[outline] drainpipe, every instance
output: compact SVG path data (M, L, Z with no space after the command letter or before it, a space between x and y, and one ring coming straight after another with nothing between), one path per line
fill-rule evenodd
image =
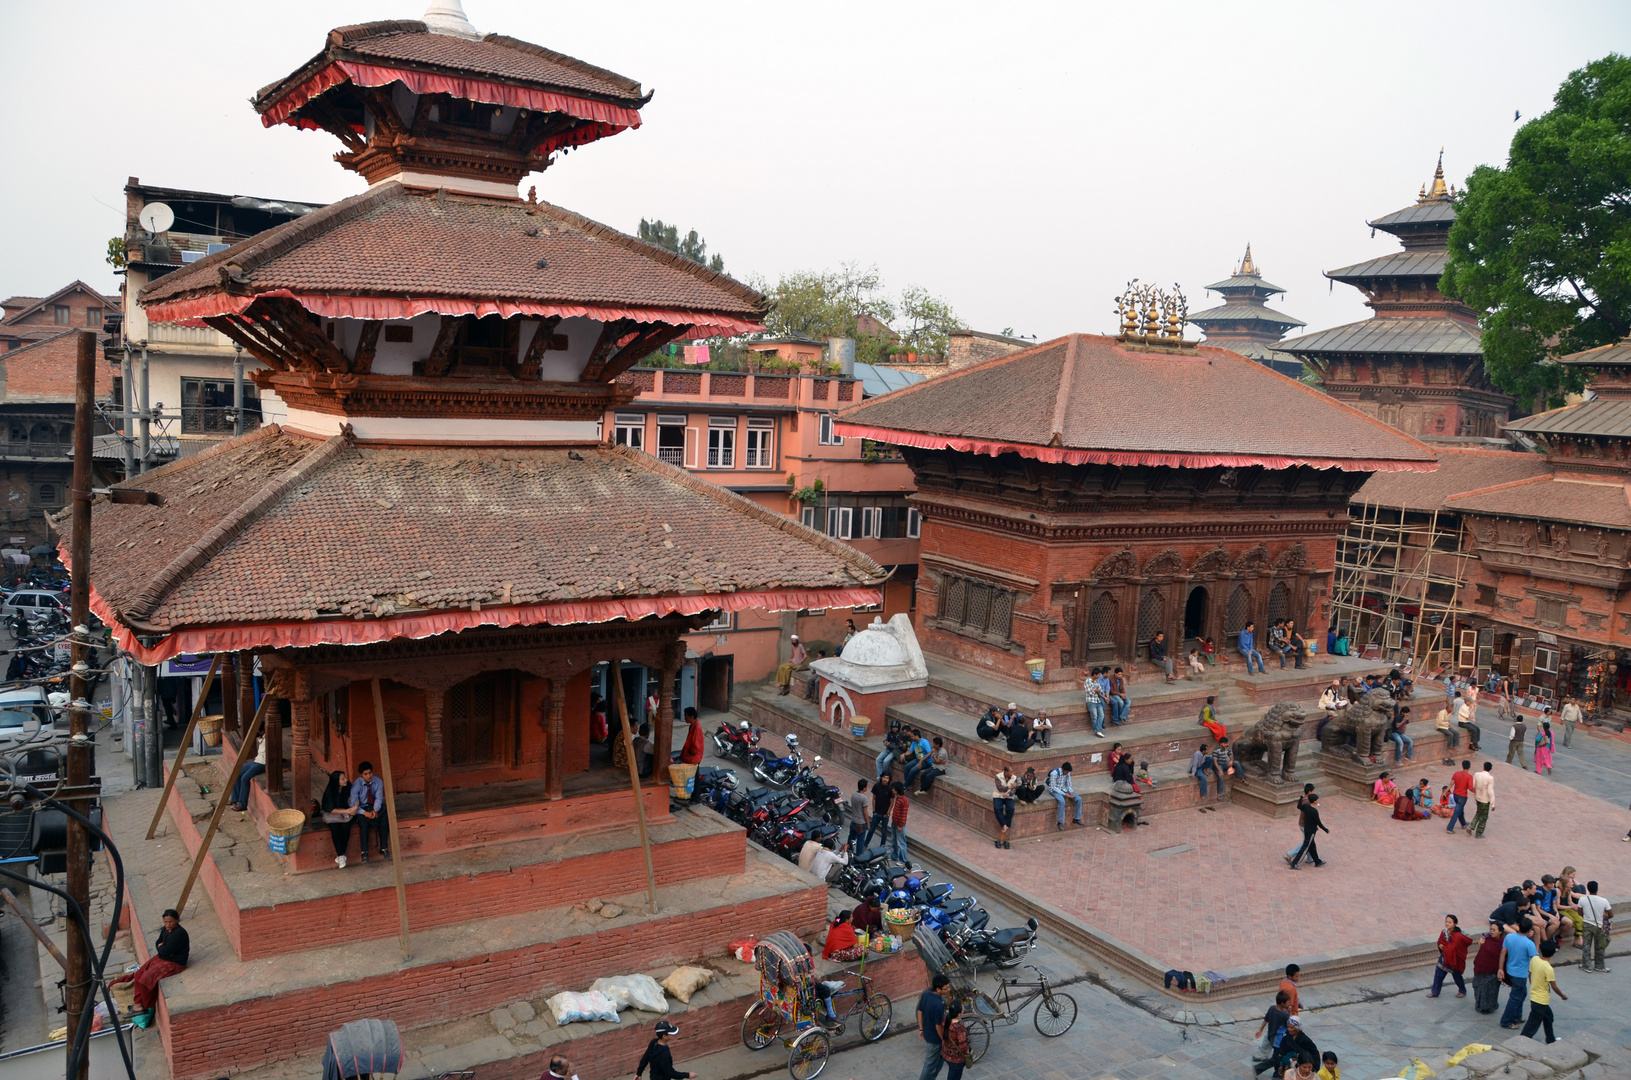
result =
M148 349L145 340L142 344L139 408L139 432L140 473L144 473L149 470L150 465L149 454L150 450L149 365Z
M135 474L133 435L133 412L132 405L134 390L132 379L132 350L128 342L124 345L121 369L122 373L121 430L121 441L123 454L124 476L127 480Z

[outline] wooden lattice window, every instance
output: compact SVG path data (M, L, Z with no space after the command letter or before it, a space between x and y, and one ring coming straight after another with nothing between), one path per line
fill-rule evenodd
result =
M942 588L942 608L940 616L944 621L961 625L964 621L964 613L966 609L966 579L948 576L944 580Z
M969 582L967 587L968 595L967 612L965 624L977 630L983 630L989 622L994 589L989 584L976 582Z
M1270 624L1289 617L1290 597L1290 590L1284 582L1274 584L1269 597L1268 620Z
M1089 610L1086 638L1087 648L1091 650L1113 648L1113 644L1116 610L1116 601L1109 592L1103 592L1093 602Z
M1235 638L1251 619L1251 595L1244 585L1239 585L1231 592L1226 609L1226 633Z
M939 623L948 628L1007 641L1011 635L1016 594L983 581L947 575L941 581L942 608Z
M515 736L515 705L517 698L513 677L506 673L495 673L477 677L455 687L447 693L444 715L444 756L446 764L453 767L488 764L516 764L513 750L518 741Z
M1141 596L1137 613L1136 636L1136 644L1140 649L1144 649L1157 631L1164 629L1165 623L1165 601L1158 589L1148 589Z
M994 590L991 607L991 613L987 623L986 633L1006 640L1010 639L1015 595L1005 590Z
M1566 606L1564 601L1546 597L1538 597L1536 601L1536 620L1540 625L1555 626L1563 626L1566 616Z

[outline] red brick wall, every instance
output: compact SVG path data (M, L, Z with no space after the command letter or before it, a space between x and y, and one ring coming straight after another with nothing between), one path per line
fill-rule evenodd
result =
M23 348L16 348L4 354L5 390L7 396L39 395L71 400L75 393L78 333L66 333ZM97 396L104 399L112 393L112 367L103 362L99 351L95 367ZM74 313L82 316L82 310Z

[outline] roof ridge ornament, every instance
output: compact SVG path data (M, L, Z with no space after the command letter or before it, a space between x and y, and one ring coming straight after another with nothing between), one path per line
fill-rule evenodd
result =
M1418 205L1452 201L1456 194L1453 186L1447 187L1444 177L1442 161L1443 151L1441 147L1430 189L1425 183L1418 197Z
M1253 260L1250 243L1248 241L1244 257L1239 268L1236 272L1237 276L1259 276L1258 271Z
M435 34L458 37L470 40L482 40L483 36L469 21L462 7L461 0L432 0L421 18L429 32Z
M1139 285L1136 278L1129 282L1124 292L1115 299L1120 328L1116 340L1124 345L1177 349L1195 349L1196 342L1185 340L1184 331L1188 321L1187 300L1176 282L1171 293L1150 284Z

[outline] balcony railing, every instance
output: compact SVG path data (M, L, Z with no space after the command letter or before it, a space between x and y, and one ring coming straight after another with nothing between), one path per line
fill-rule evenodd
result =
M668 447L660 447L657 451L657 456L659 460L671 465L683 467L684 453L682 448Z
M208 327L197 327L185 326L174 323L157 322L148 324L148 340L152 343L184 345L200 347L223 347L225 343L216 331Z

